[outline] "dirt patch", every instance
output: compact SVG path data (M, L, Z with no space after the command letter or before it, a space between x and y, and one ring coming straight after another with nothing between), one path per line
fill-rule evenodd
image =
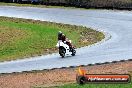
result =
M18 40L24 38L24 37L27 33L25 31L16 29L12 29L8 27L6 27L0 26L0 44L1 46L14 41L14 40Z
M84 45L88 44L92 44L98 42L97 40L102 41L100 40L104 38L104 35L101 35L100 32L96 31L91 31L85 30L81 32L80 35L81 36L80 39L80 44L84 44ZM94 36L95 35L97 36Z
M3 88L29 88L35 86L50 86L58 84L69 83L73 82L72 83L76 82L75 80L76 76L76 72L78 68L66 68L62 69L47 70L39 71L25 72L21 73L5 74L1 74L0 77L0 87ZM113 63L100 65L90 66L85 66L84 69L87 69L88 72L87 73L91 74L95 73L93 74L113 74L111 73L118 74L123 74L127 73L132 72L132 61L127 61L123 62Z

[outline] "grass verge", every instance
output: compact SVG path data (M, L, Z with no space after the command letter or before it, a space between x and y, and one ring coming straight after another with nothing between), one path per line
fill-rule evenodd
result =
M0 2L0 6L11 6L24 7L33 7L46 8L63 8L68 9L68 8L73 9L77 8L75 9L86 9L84 8L80 8L74 7L70 7L66 6L68 7L64 6L57 6L47 5L43 5L37 4L39 5L31 4L24 4L12 3L8 3Z
M0 17L0 61L11 60L13 60L19 58L31 57L40 55L45 54L54 53L52 52L57 52L57 50L55 46L57 42L57 35L58 31L62 31L69 39L73 40L73 44L77 46L75 47L80 47L92 44L97 42L103 39L104 37L103 33L85 27L72 25L66 24L57 23L41 21L37 20L25 19L16 18Z

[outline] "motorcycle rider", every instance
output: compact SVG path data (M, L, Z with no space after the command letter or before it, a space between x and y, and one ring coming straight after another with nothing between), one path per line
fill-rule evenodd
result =
M73 48L73 47L69 40L68 41L68 37L67 39L66 37L60 30L58 33L58 41L60 41L60 40L64 43L65 43L69 46L70 50Z

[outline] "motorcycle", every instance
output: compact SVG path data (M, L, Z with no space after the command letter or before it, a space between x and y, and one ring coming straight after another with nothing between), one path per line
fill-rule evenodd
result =
M75 48L74 47L70 48L66 43L66 41L62 42L61 40L59 41L58 42L56 46L59 48L59 53L62 58L66 57L64 56L67 55L72 54L70 55L75 56L76 52ZM71 40L68 41L71 43Z

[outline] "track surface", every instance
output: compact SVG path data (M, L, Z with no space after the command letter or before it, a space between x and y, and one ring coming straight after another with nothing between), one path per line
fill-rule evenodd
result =
M89 47L85 47L78 49L77 50L77 55L73 57L69 56L63 59L56 53L51 55L42 56L34 57L30 59L28 58L23 60L19 60L7 62L1 62L0 65L0 73L6 73L17 72L26 71L37 70L48 69L65 67L83 65L108 62L123 60L131 59L132 57L132 12L128 11L124 11L98 10L88 10L70 9L50 8L35 8L27 7L29 8L23 7L16 7L0 6L0 16L4 16L22 18L33 19L45 21L50 21L69 24L81 25L94 28L100 30L102 30L108 33L106 36L106 39L99 43L95 45L93 45ZM111 35L111 37L108 41L109 35Z

